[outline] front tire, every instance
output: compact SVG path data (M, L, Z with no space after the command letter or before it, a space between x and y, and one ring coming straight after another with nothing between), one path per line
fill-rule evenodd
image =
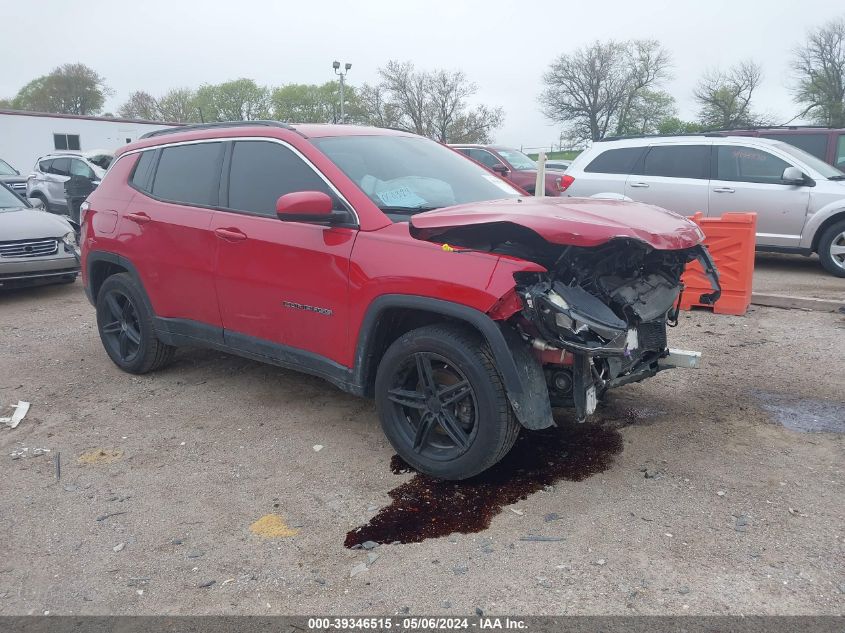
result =
M818 248L818 253L822 267L828 272L838 277L845 277L845 221L840 221L828 227L819 239Z
M98 292L96 306L98 330L104 347L111 360L121 369L129 373L142 374L160 368L171 361L176 349L159 341L155 335L153 328L152 315L148 309L141 290L134 279L127 273L120 273L107 278Z
M516 440L520 427L510 407L505 390L491 354L482 338L471 330L456 325L432 325L413 330L403 335L388 348L378 367L375 388L375 399L383 430L399 456L419 472L441 479L458 480L469 478L491 467L505 456Z

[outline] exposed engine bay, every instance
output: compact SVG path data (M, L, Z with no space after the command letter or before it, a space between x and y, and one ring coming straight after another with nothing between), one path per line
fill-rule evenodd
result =
M697 298L697 302L710 305L718 299L721 292L714 263L703 244L678 250L658 250L639 240L628 238L614 239L595 247L550 244L532 231L519 226L487 225L483 231L478 227L452 230L437 239L453 245L518 257L542 265L547 271L515 274L516 290L523 308L506 320L530 346L543 367L552 406L575 406L578 421L582 421L595 410L597 402L607 389L642 380L670 367L697 367L698 353L668 349L667 327L676 326L683 287L681 277L688 262L698 260L711 283L712 291Z

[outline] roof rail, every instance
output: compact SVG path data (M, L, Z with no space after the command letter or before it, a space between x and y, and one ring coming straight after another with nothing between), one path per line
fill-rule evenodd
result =
M291 126L284 122L268 120L252 120L250 121L239 121L217 122L205 123L188 125L172 128L167 128L149 132L142 135L139 140L170 134L199 130L209 129L239 127L250 127L259 126L276 127L293 130Z
M682 133L666 134L651 134L625 135L606 137L593 142L598 142L645 138L683 137L698 137L702 136L707 137L721 137L725 135L725 133L719 132L708 131L706 132Z
M782 129L788 130L805 129L840 129L824 125L815 125L811 124L803 125L789 124L787 125L774 125L752 126L732 128L728 128L720 130L714 130L723 133L729 133L733 131L756 131Z

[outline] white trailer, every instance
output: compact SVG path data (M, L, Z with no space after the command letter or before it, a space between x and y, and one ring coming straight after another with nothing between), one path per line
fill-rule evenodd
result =
M32 171L37 159L46 154L57 151L115 150L148 132L174 126L168 123L118 118L42 113L0 109L0 157L24 175Z

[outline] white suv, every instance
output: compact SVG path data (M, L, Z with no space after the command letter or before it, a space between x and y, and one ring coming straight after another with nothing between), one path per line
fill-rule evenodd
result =
M63 213L67 212L65 184L72 176L80 176L91 180L94 185L98 185L113 158L113 153L102 150L81 153L59 152L49 154L38 159L32 174L27 178L26 197L41 200L44 209Z
M683 215L691 215L698 211L714 218L731 211L757 213L757 249L806 254L817 252L824 269L837 276L845 277L845 174L810 154L784 142L754 137L693 135L669 137L655 136L596 142L576 158L566 172L564 195L585 197L594 196L622 197L659 206Z

